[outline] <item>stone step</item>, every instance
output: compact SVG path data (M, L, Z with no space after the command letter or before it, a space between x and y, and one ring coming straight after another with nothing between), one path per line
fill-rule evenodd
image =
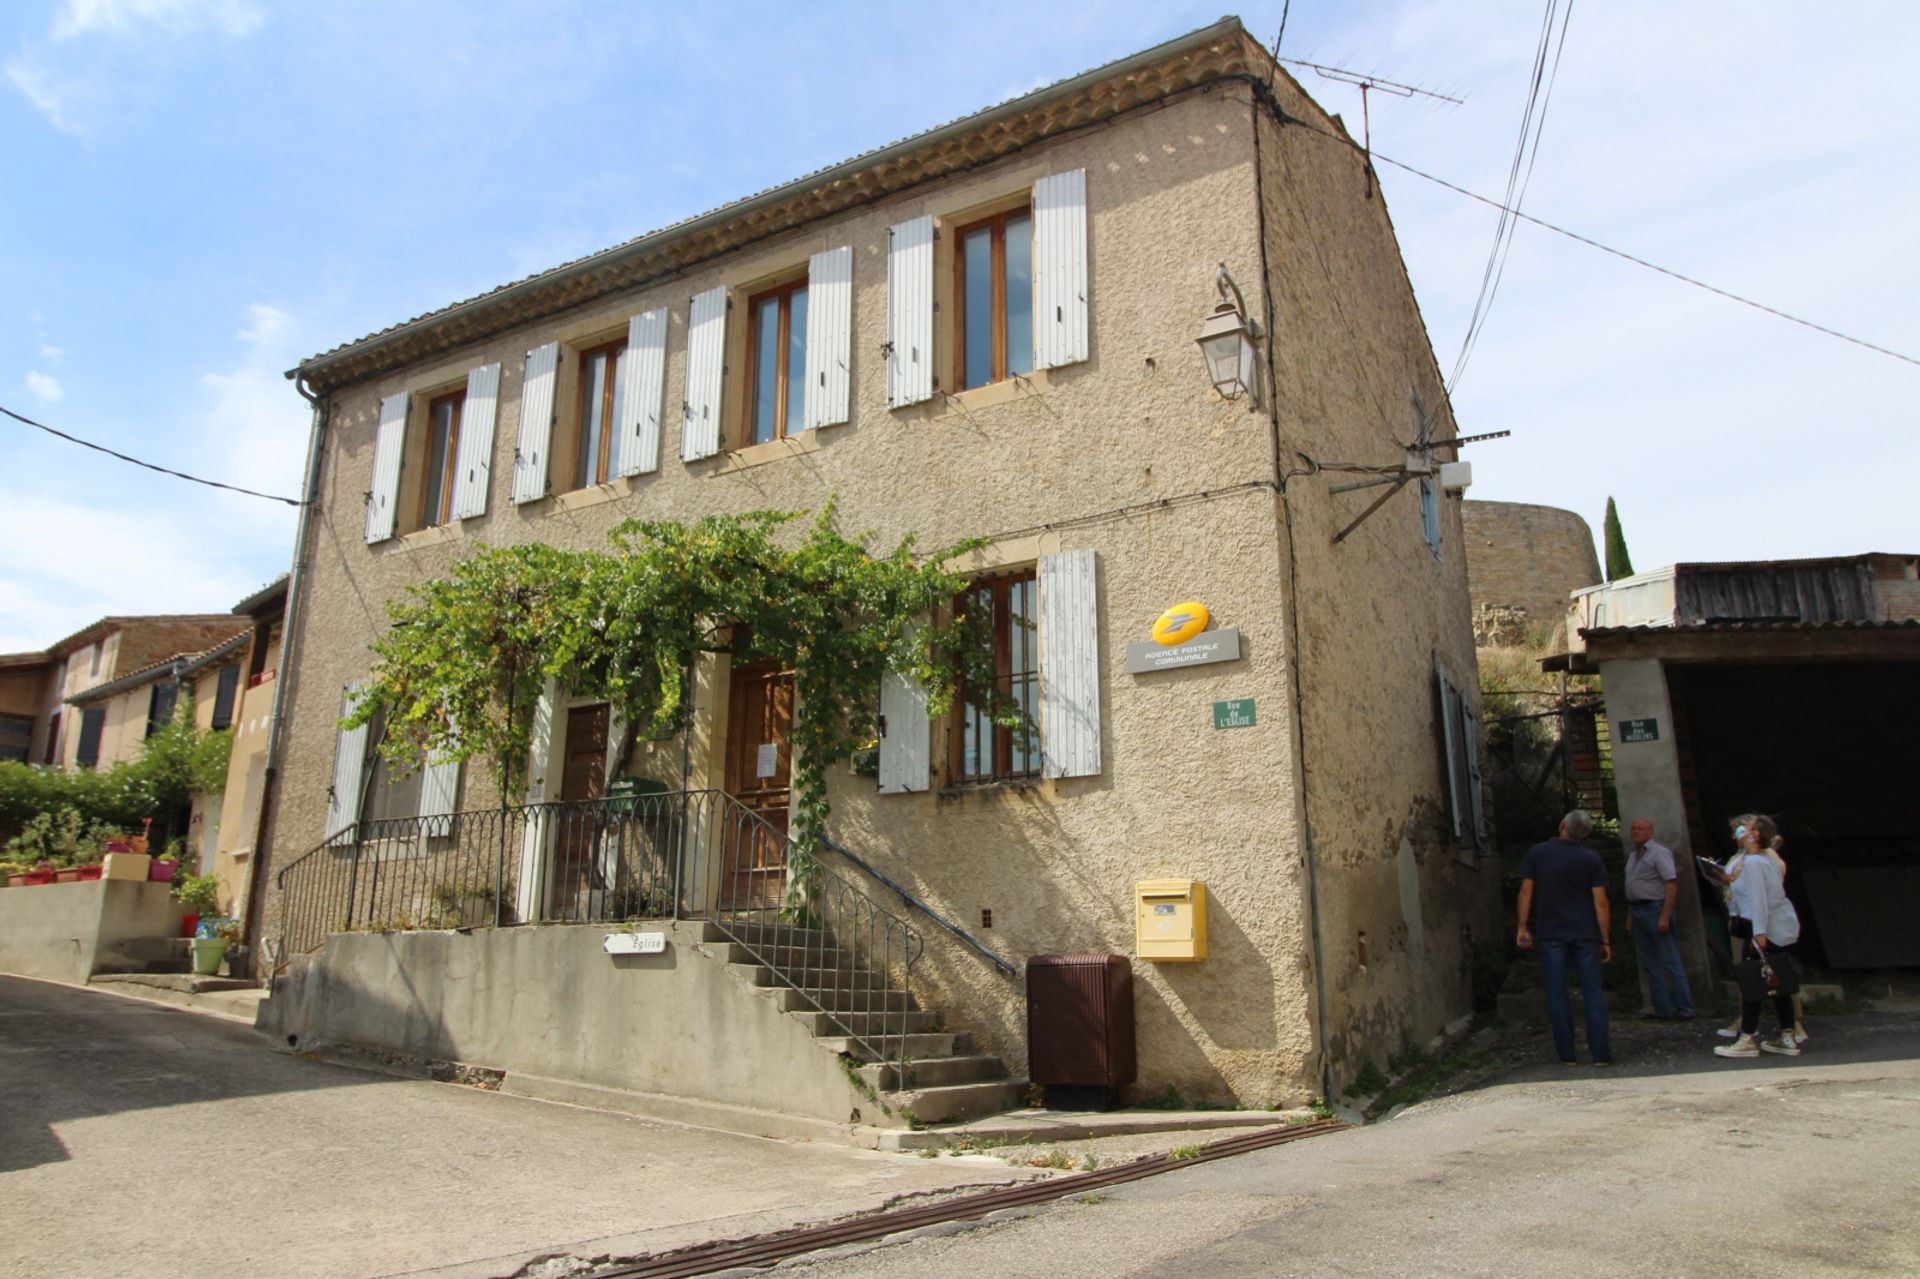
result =
M940 1019L936 1013L903 1010L887 1012L838 1012L803 1011L790 1013L818 1037L860 1036L870 1039L879 1036L917 1035L937 1030Z
M909 1062L907 1087L914 1089L1005 1080L1009 1071L1003 1060L995 1055L976 1054L943 1058L930 1058ZM901 1092L898 1065L891 1063L870 1063L857 1068L866 1083L877 1091Z
M827 1050L852 1057L859 1062L898 1059L904 1051L908 1059L945 1058L973 1051L971 1037L963 1033L939 1032L910 1034L905 1036L891 1035L868 1036L863 1039L844 1036L822 1036L817 1041Z
M736 961L753 969L749 977L752 984L764 987L796 987L804 989L831 989L853 992L883 990L890 984L878 974L854 970L830 970L815 968L789 969L778 975L764 965L758 965L750 961Z
M776 997L782 1011L797 1012L829 1011L842 1012L917 1011L919 1006L908 992L883 990L871 988L824 987L820 986L793 988L780 983Z
M728 942L726 957L728 963L772 965L785 971L806 970L829 972L853 972L859 969L852 956L833 948L786 946L750 946L735 942Z
M1020 1106L1028 1083L1023 1079L999 1080L917 1088L894 1093L890 1099L897 1112L915 1125L958 1122L1000 1113Z
M257 982L211 976L201 976L188 973L100 973L91 978L89 984L113 987L137 987L166 990L187 994L201 994L222 991L259 989Z
M712 935L706 939L712 941L732 941L756 944L767 943L817 947L831 944L827 934L822 930L791 925L759 922L727 922L706 925Z

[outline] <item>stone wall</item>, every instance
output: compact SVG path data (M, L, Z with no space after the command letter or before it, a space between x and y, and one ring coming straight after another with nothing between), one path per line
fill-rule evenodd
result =
M1562 629L1571 592L1603 581L1592 532L1585 520L1573 511L1533 504L1467 500L1461 507L1468 558L1468 589L1474 611L1476 638L1481 644L1510 642L1516 618L1511 610L1525 609L1524 630Z

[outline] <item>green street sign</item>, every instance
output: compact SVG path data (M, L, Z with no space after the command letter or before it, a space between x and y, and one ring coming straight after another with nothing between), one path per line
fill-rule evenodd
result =
M1256 722L1255 701L1250 698L1213 702L1213 725L1215 729L1241 728L1254 726Z
M1653 718L1621 720L1619 740L1624 744L1653 742L1659 739L1657 720Z

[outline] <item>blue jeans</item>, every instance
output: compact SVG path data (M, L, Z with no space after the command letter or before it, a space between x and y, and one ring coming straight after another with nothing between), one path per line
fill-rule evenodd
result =
M1603 994L1599 941L1537 940L1543 967L1548 1014L1557 1053L1561 1060L1569 1062L1576 1059L1567 976L1570 956L1576 969L1584 1003L1587 1045L1592 1058L1595 1062L1612 1060L1607 1006Z
M1631 930L1640 967L1645 974L1654 1014L1659 1017L1692 1017L1695 1013L1695 1008L1671 920L1669 932L1662 934L1657 927L1663 903L1655 901L1629 903Z

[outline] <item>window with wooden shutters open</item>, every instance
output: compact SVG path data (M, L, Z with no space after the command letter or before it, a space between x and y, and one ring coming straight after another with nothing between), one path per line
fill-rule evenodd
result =
M1458 842L1480 848L1486 845L1488 835L1479 752L1479 721L1467 697L1441 669L1435 668L1435 687L1448 802L1450 835Z

